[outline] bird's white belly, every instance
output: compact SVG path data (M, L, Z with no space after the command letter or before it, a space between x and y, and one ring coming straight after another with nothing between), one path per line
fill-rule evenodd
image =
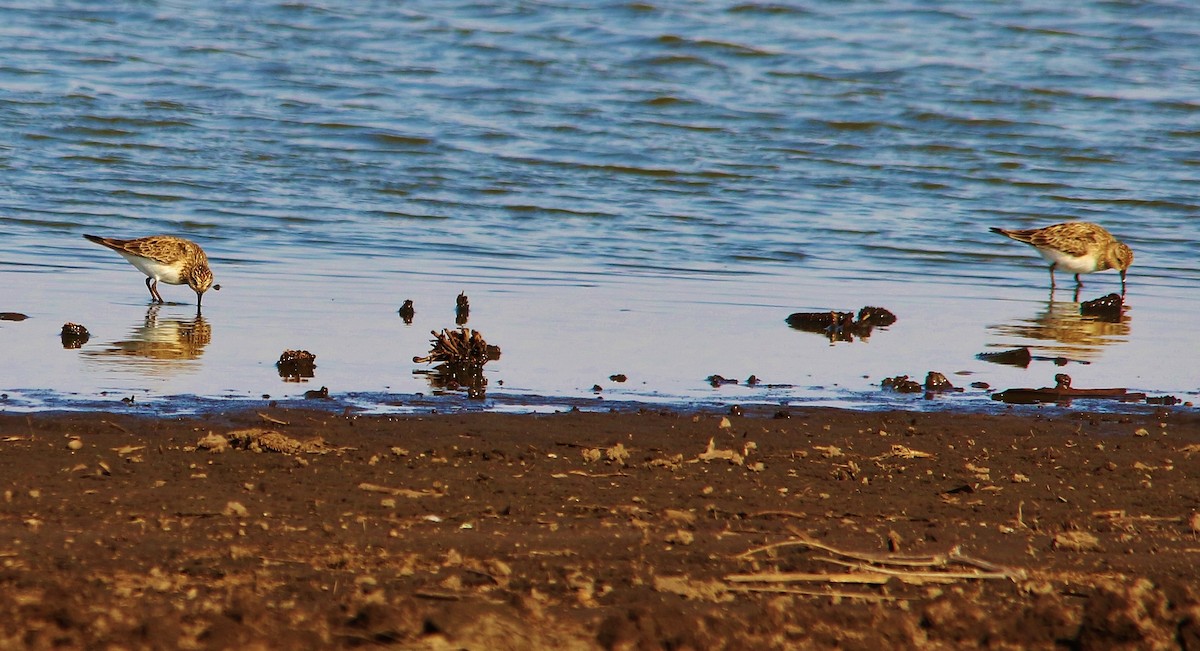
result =
M1039 253L1047 261L1055 264L1057 270L1074 274L1087 274L1097 271L1096 257L1090 255L1078 256L1069 255L1055 249L1043 248L1038 248Z
M174 285L184 284L184 280L179 273L179 267L164 264L148 258L128 254L123 252L119 252L129 262L149 277L158 281Z

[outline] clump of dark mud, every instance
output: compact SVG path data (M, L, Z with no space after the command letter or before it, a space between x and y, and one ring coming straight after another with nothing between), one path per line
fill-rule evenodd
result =
M941 372L929 371L923 384L911 379L906 375L902 375L886 378L881 383L882 388L902 393L925 393L926 397L931 397L935 394L953 392L961 392L965 389L954 386Z
M1032 360L1032 355L1028 347L1022 347L1001 352L981 353L976 355L977 359L988 362L1018 367L1023 368L1027 368Z
M466 324L469 318L470 309L469 300L464 291L456 297L456 325L462 326L462 325Z
M323 386L319 389L306 391L304 394L304 398L308 400L321 399L329 399L329 389L325 386Z
M718 374L714 374L707 377L706 380L714 389L727 384L738 384L738 380L730 378L727 378Z
M415 316L415 310L413 301L407 298L397 312L406 325L411 325Z
M1081 303L1080 308L1081 315L1095 317L1101 321L1116 323L1120 321L1124 306L1122 296L1116 293L1110 293L1108 295Z
M298 382L315 376L315 354L305 350L288 350L284 351L276 364L279 375L286 380Z
M841 341L852 342L856 338L866 341L875 327L885 327L894 324L897 319L895 315L883 307L865 306L858 311L857 316L851 312L830 311L826 312L800 312L789 315L786 320L789 326L795 329L826 335L832 342Z
M962 392L964 389L955 386L948 380L944 374L934 371L928 371L924 386L927 391L934 392Z
M918 393L924 391L924 387L919 383L914 380L910 379L908 375L900 375L894 377L886 378L881 382L882 388L891 390L902 393Z
M68 322L64 324L60 333L61 342L64 349L77 349L82 347L90 338L90 333L84 325Z

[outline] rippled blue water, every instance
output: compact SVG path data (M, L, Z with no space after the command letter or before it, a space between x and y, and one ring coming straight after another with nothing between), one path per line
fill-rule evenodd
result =
M1044 387L1065 370L1079 386L1121 386L1195 397L1200 349L1192 337L1200 288L1200 9L1188 2L829 2L286 2L0 2L0 310L28 313L26 322L0 321L0 388L16 408L120 396L285 397L319 385L379 409L431 390L410 359L426 352L430 330L453 326L454 296L470 294L473 325L505 352L488 370L490 396L869 404L895 399L876 392L883 376L941 370L957 383ZM987 226L1030 227L1070 219L1101 222L1135 249L1126 318L1115 325L1081 319L1069 288L1049 296L1045 266L1030 249L988 233ZM171 232L203 243L223 290L206 298L202 322L182 303L148 313L139 274L118 257L80 238L90 232L119 237ZM854 308L887 306L900 320L866 342L834 343L783 324L790 311ZM318 355L318 375L308 384L281 383L272 365L284 348L308 348ZM1064 369L1042 360L1022 369L981 362L975 354L1020 345L1073 361ZM63 350L56 335L64 321L83 322L94 334L83 349ZM703 378L715 373L741 379L753 373L772 386L710 388ZM1082 300L1119 288L1112 272L1086 277ZM409 297L417 303L417 321L406 327L394 312ZM938 404L987 399L977 389ZM166 288L168 299L192 301L184 288Z

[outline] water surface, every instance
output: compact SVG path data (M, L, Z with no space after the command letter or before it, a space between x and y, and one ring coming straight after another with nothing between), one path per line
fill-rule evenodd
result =
M224 2L2 3L0 14L0 310L28 313L26 322L0 322L0 387L11 410L134 399L136 406L189 398L219 401L295 397L321 385L349 403L375 409L405 408L434 391L411 357L426 354L430 331L454 326L454 296L470 295L471 325L504 351L487 369L489 406L681 402L872 405L922 402L877 391L883 377L939 370L961 385L1048 386L1063 371L1080 387L1118 386L1193 400L1200 388L1193 330L1200 292L1197 172L1200 168L1200 11L1183 2L992 3L787 3L736 2L268 3L250 7ZM1029 248L988 233L987 226L1031 227L1071 219L1101 222L1135 249L1127 312L1118 324L1080 318L1069 282L1051 296L1045 265ZM162 232L192 237L208 250L222 291L208 295L200 318L185 287L163 290L174 303L152 310L137 270L80 235L136 236ZM792 311L856 310L866 304L888 307L900 320L864 341L837 342L786 327ZM317 353L317 376L305 384L281 381L273 364L286 347ZM989 363L975 355L1023 345L1045 358L1023 369ZM84 323L94 335L81 349L64 350L56 334L65 321ZM1112 272L1086 277L1080 300L1120 290ZM988 404L986 390L932 400L937 406ZM713 388L704 379L712 374L764 383ZM414 299L418 316L410 327L395 315L404 299Z

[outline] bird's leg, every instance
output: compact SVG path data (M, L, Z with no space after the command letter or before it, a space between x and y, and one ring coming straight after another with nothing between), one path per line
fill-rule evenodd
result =
M165 302L157 290L157 281L148 277L146 283L147 286L154 300L159 304L164 304Z
M1073 298L1073 302L1078 303L1079 301L1081 286L1077 285L1074 291Z
M1053 263L1049 266L1049 270L1051 282L1051 289L1054 289L1056 286L1054 273L1056 265L1057 264Z
M151 295L153 302L156 298L155 290L151 284L153 279L149 277L146 277L145 282L147 288Z
M1124 297L1126 292L1126 272L1122 270L1120 272L1122 291L1122 297Z
M1075 274L1075 278L1077 285L1077 287L1082 287L1083 285L1079 274Z

